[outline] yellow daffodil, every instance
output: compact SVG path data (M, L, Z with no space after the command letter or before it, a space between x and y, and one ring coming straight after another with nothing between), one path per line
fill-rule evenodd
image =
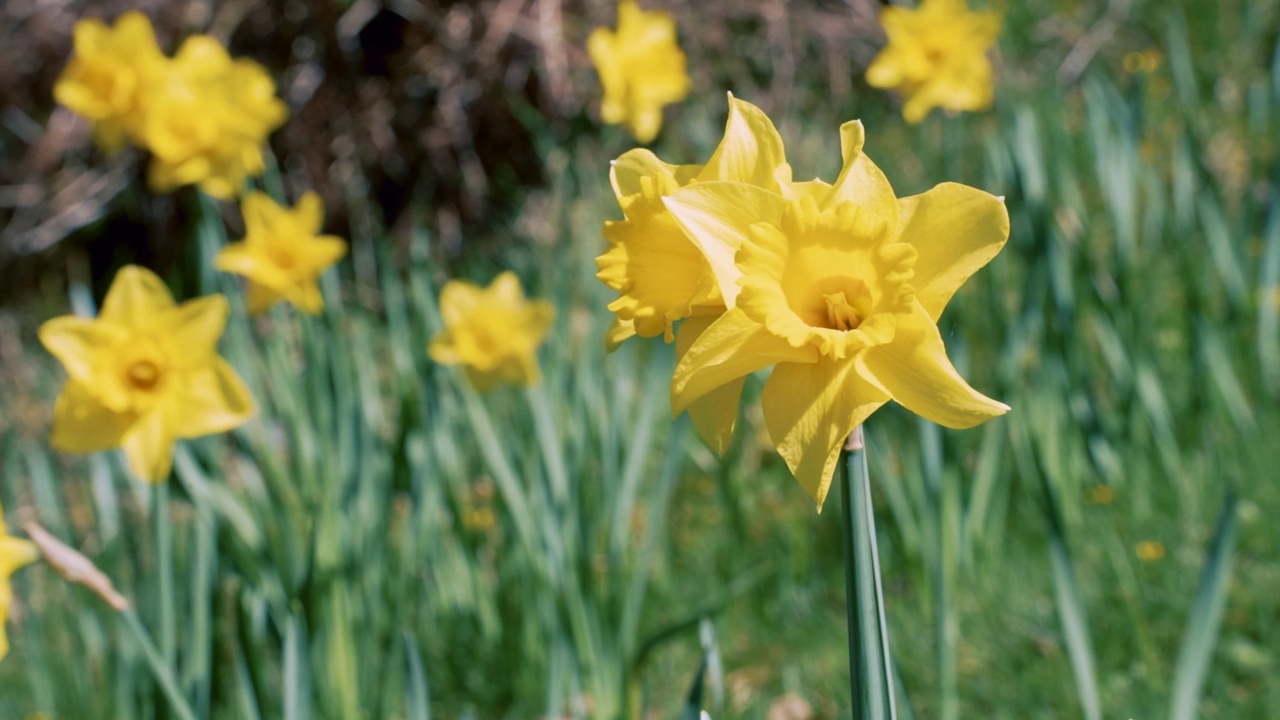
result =
M663 106L682 100L689 93L690 81L686 68L686 57L678 45L674 18L666 12L642 10L633 0L622 0L618 5L617 29L596 28L588 38L588 51L600 77L604 93L601 109L602 121L611 124L623 124L639 142L648 143L657 135L661 127Z
M875 87L897 90L904 98L903 115L908 122L918 123L935 107L950 111L977 111L990 107L993 97L993 72L988 52L996 43L1002 22L995 12L970 11L964 0L925 0L915 9L893 5L881 9L880 18L889 43L873 61L866 74L867 82Z
M717 248L701 248L685 233L663 203L662 198L691 183L718 181L747 183L773 192L790 194L803 185L791 183L791 168L785 161L782 141L771 121L758 107L729 95L729 113L722 141L705 165L667 165L647 149L630 150L613 163L609 176L625 220L605 223L603 234L611 247L597 259L598 278L621 295L608 306L617 317L605 340L611 350L633 335L647 337L662 335L669 342L676 338L677 352L681 355L725 307L714 273L703 252ZM726 450L732 434L741 380L692 405L689 412L701 436L720 454ZM674 324L683 320L677 335Z
M0 505L0 661L7 655L9 647L5 628L13 598L10 582L10 578L16 571L38 559L38 552L34 544L29 541L10 535L3 521L3 507Z
M176 305L162 281L150 271L131 265L119 271L95 320L65 315L43 323L38 334L42 343L65 367L69 379L55 405L51 444L61 451L83 453L122 447L132 473L150 482L163 482L169 476L175 440L224 432L245 423L255 412L252 398L233 368L216 353L216 344L224 329L228 311L226 298L218 294Z
M449 281L440 294L440 309L445 328L432 339L427 352L434 361L447 365L463 365L472 384L481 391L488 391L500 383L531 385L539 381L540 375L536 354L548 331L554 317L554 307L545 300L526 300L517 275L509 271L501 273L486 289L465 281Z
M119 150L128 139L138 137L142 127L148 95L153 92L156 78L162 73L167 61L158 47L151 24L144 14L134 11L123 14L111 28L97 18L78 21L74 29L74 54L53 88L57 101L93 123L95 138L104 149L111 151Z
M323 310L323 301L317 281L320 274L339 260L346 253L346 243L337 236L318 234L322 228L324 208L319 196L313 192L306 193L292 209L281 206L264 193L251 191L242 201L242 210L246 227L246 236L243 241L229 244L214 257L214 266L220 270L241 275L248 279L247 302L249 312L255 314L263 312L283 298L305 312L315 314Z
M1009 237L1009 217L1001 199L959 184L942 184L921 195L898 199L883 174L863 152L863 125L855 121L841 127L843 168L834 186L815 185L789 196L744 183L709 182L690 184L664 198L664 204L708 258L728 309L705 328L680 359L672 383L673 410L679 412L718 389L760 369L774 366L762 398L768 431L795 477L821 507L829 488L841 446L857 425L890 399L934 422L953 428L970 427L1008 411L1008 406L983 396L968 385L948 360L936 322L948 301L968 277L994 257Z
M208 194L225 200L239 193L247 177L259 175L264 169L262 149L268 135L286 120L288 110L275 95L275 85L262 67L251 60L232 59L220 43L208 36L199 35L186 39L159 82L160 86L149 107L142 137L153 158L148 177L151 188L163 193L184 185L196 184Z

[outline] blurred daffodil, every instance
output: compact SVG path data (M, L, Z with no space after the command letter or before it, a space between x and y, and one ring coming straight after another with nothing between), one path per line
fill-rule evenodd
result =
M275 84L260 65L248 59L233 59L216 39L200 34L185 41L158 82L143 130L143 140L154 156L148 174L149 183L157 192L166 192L187 184L196 184L209 195L226 200L240 192L247 177L260 175L265 167L262 148L268 135L285 121L288 109L275 95Z
M0 505L0 660L7 655L9 648L5 627L13 600L10 578L16 571L33 562L39 557L36 546L29 541L10 535L3 521L3 507Z
M1001 22L998 14L988 11L971 11L964 0L923 0L917 9L891 5L880 10L880 18L889 42L867 69L866 79L871 86L897 90L904 98L903 115L908 122L919 123L934 107L950 111L977 111L990 107L993 97L993 72L988 53L998 38Z
M769 119L758 107L729 95L729 112L723 139L706 165L667 165L647 149L634 149L614 161L609 176L625 220L605 223L604 235L610 246L597 260L598 278L620 295L608 307L617 317L605 340L611 350L631 336L663 336L669 342L675 339L678 353L682 355L705 328L726 309L712 266L695 240L685 233L663 203L662 198L691 183L720 181L748 184L777 193L792 193L791 168L785 161L782 139ZM742 379L717 391L714 396L694 403L689 411L700 434L718 454L727 450L737 413L737 401L742 383Z
M610 124L623 124L639 142L647 143L655 138L661 127L663 106L682 100L689 93L690 81L686 68L686 57L677 42L675 20L670 14L658 11L644 11L632 0L622 0L618 5L617 29L596 28L588 38L588 51L600 77L604 93L601 109L602 120Z
M129 265L118 273L96 319L65 316L46 321L39 330L40 341L64 366L69 377L55 405L51 445L65 452L84 453L122 447L131 472L149 482L163 482L169 477L175 440L224 432L245 423L255 412L253 399L234 370L215 351L226 322L228 303L222 295L212 295L176 305L162 281L150 271Z
M663 199L666 206L711 263L727 310L707 326L682 356L672 379L673 411L680 412L720 388L758 370L774 366L761 398L771 439L799 482L821 507L830 486L840 448L854 428L889 399L928 419L952 428L970 427L1008 411L1008 407L973 390L949 362L936 322L954 292L1002 248L1009 234L1008 214L1001 199L960 184L942 184L921 195L898 199L880 169L862 152L865 131L856 120L841 127L843 168L834 186L816 185L782 194L744 183L709 182L689 184Z
M109 151L119 150L129 138L137 139L141 130L148 98L168 61L158 47L152 26L146 16L138 11L124 13L111 28L98 19L79 20L74 29L74 55L54 85L54 96L58 102L92 122L95 138L101 147Z
M540 377L536 354L548 331L554 317L554 307L547 301L526 299L517 276L510 271L501 273L486 289L465 281L449 281L441 291L440 308L445 328L430 342L428 353L434 361L447 365L463 365L470 381L478 390L487 391L502 383L529 385L537 383Z
M282 298L307 313L316 314L324 308L317 280L320 274L339 260L346 253L346 243L337 236L319 234L322 227L324 208L319 196L313 192L305 193L294 208L283 207L262 192L251 192L243 200L242 207L246 228L244 241L228 244L214 259L214 266L220 270L241 275L248 279L247 302L249 313L256 314L264 312Z

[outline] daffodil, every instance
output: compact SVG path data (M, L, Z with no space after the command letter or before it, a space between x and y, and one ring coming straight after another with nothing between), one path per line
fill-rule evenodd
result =
M889 43L873 61L866 73L867 82L875 87L897 90L904 98L903 115L908 122L918 123L935 107L950 111L977 111L990 107L993 96L993 72L988 52L995 44L1000 31L1000 18L995 12L971 11L964 0L924 0L916 9L893 5L880 10L880 18Z
M34 544L29 541L10 535L3 521L3 507L0 505L0 660L7 656L9 647L5 628L13 599L10 578L16 571L33 562L38 558L38 552Z
M210 36L198 35L187 39L157 82L159 86L148 109L141 137L153 156L147 179L154 190L164 193L183 185L196 184L207 194L226 200L240 192L247 177L261 174L265 166L262 149L268 135L285 121L288 110L276 96L274 83L262 67L249 59L233 59L219 42Z
M623 124L639 142L649 143L661 129L663 106L682 100L688 94L690 86L685 55L678 45L674 18L666 12L642 10L633 0L621 0L618 5L617 29L596 28L588 38L588 51L600 77L604 92L601 108L602 119L608 124Z
M324 308L317 280L320 274L339 260L346 252L346 243L337 236L318 234L322 228L324 207L319 197L315 192L305 193L294 208L283 207L262 192L251 192L243 200L242 207L246 228L244 241L228 244L214 259L214 266L220 270L241 275L248 279L247 302L249 312L255 314L263 312L283 298L307 313L316 314Z
M706 165L667 165L647 149L630 150L613 163L609 177L625 220L605 222L604 235L611 247L597 259L598 278L620 294L608 307L617 317L605 339L611 350L632 336L663 336L669 342L675 339L678 355L686 351L697 337L726 307L706 252L716 252L716 247L702 248L682 229L663 203L664 197L689 184L714 181L744 183L778 193L794 194L807 185L791 183L791 167L786 163L782 141L771 121L758 107L729 95L729 115L722 140ZM724 453L732 436L741 381L691 405L690 414L701 436L716 452Z
M508 271L499 274L486 289L465 281L449 281L440 294L440 309L445 328L431 340L428 351L434 361L447 365L463 365L472 384L484 392L502 383L529 385L537 383L540 377L536 354L554 319L554 308L547 300L526 300L517 275Z
M124 13L111 28L97 18L77 21L74 30L74 55L54 85L54 95L58 102L92 122L96 140L107 151L119 150L129 138L137 138L141 130L148 97L154 90L155 82L168 61L158 47L150 21L139 11Z
M925 418L952 428L970 427L1008 411L1008 407L977 392L956 371L947 356L936 322L951 297L970 275L993 258L1009 237L1009 217L1001 199L967 186L944 183L923 194L899 199L878 167L862 151L865 131L856 120L841 127L843 168L834 186L815 186L786 195L743 183L710 182L690 184L665 197L663 202L709 260L727 310L707 326L680 359L672 381L672 403L676 412L757 370L774 367L761 397L770 437L798 481L821 508L829 488L841 446L857 425L890 399Z
M121 447L133 474L150 482L163 482L169 476L175 440L224 432L245 423L256 411L251 395L230 365L217 354L216 345L224 329L229 307L225 297L216 294L176 305L162 281L148 270L129 265L118 273L96 319L65 316L46 321L39 330L40 341L65 367L69 378L55 405L51 445L65 452L86 453Z

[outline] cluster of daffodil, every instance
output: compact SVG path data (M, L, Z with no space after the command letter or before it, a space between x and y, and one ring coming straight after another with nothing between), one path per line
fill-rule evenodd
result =
M112 152L130 142L151 152L148 179L153 189L162 193L193 183L211 196L226 199L239 193L247 177L260 175L264 168L262 148L268 135L286 120L288 109L275 95L275 84L263 67L252 60L231 57L221 43L206 34L187 38L172 58L161 52L149 19L137 11L124 14L110 27L96 19L80 20L74 30L75 53L53 89L58 102L91 121L98 145Z
M890 5L882 9L879 17L889 42L867 70L867 82L873 86L897 91L904 98L903 115L908 122L917 123L936 107L952 112L986 110L993 101L993 69L988 54L998 38L1001 22L996 12L969 10L965 0L924 0L915 8ZM666 12L641 10L634 0L619 1L616 30L597 28L588 38L588 50L604 89L600 115L605 123L624 125L639 143L653 141L661 127L663 106L683 100L692 85L686 69L686 58L677 41L675 20Z
M920 416L949 427L970 427L1009 410L972 389L949 362L936 322L951 297L970 275L994 257L1008 239L1009 221L1002 199L964 185L945 183L919 195L899 199L881 171L863 151L864 131L860 121L846 122L840 129L843 168L834 183L793 181L780 136L761 109L730 96L729 116L722 141L705 165L669 165L644 148L629 151L614 162L610 177L625 220L604 224L610 248L598 258L599 278L620 295L608 307L617 317L607 341L614 347L634 335L673 338L680 358L670 387L674 412L688 410L701 436L720 453L728 446L745 377L772 366L763 394L764 418L773 442L800 484L821 507L830 485L840 449L855 427L891 398Z

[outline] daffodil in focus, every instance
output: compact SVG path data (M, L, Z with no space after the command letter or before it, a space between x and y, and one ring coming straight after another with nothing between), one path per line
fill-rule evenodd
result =
M908 122L919 123L934 107L950 111L978 111L990 107L993 97L993 72L988 53L998 39L1001 22L997 13L989 11L971 11L964 0L923 0L916 9L892 5L880 10L880 19L889 43L873 61L866 73L867 82L874 87L897 90L904 98L903 115Z
M517 275L508 271L500 273L486 289L465 281L449 281L440 294L440 309L445 328L429 343L428 354L434 361L447 365L463 365L470 381L478 390L487 391L502 383L530 385L539 382L540 374L536 354L554 319L554 308L547 300L526 300Z
M1007 412L1008 406L977 393L957 372L947 357L936 322L949 300L970 275L996 255L1009 237L1008 214L1001 199L967 186L947 183L912 197L898 199L882 172L863 152L863 125L855 121L841 127L843 168L834 186L815 185L789 196L742 183L708 182L688 185L666 197L663 202L709 260L727 310L704 329L679 361L672 382L673 410L678 413L722 387L759 370L773 366L761 400L770 437L798 481L821 507L829 488L841 447L854 428L890 399L931 421L953 428L970 427Z
M196 184L207 194L225 200L239 193L247 177L260 175L265 166L262 148L269 134L283 123L288 114L285 105L275 95L275 84L263 68L252 60L232 58L217 40L200 34L186 39L160 79L143 128L143 141L153 156L147 179L155 191L166 192L187 184Z
M617 10L617 29L596 28L588 38L588 51L600 77L604 93L601 109L602 121L611 124L623 124L639 142L647 143L654 139L661 128L663 106L683 100L690 88L685 55L678 45L674 18L666 12L642 10L633 0L621 0Z
M791 183L791 167L785 162L783 142L769 118L757 107L730 95L728 117L723 138L706 165L668 165L647 149L634 149L614 161L609 177L625 220L605 222L603 234L610 246L597 260L599 279L620 295L608 307L617 317L605 340L611 350L633 335L645 337L663 336L668 342L676 340L677 353L682 355L705 328L727 309L705 251L717 248L702 248L681 228L664 204L662 198L691 183L716 181L743 183L788 196L801 191L813 183ZM718 454L727 451L737 414L737 401L742 385L742 379L691 405L690 414L700 435Z
M155 82L168 61L158 47L152 26L146 16L134 10L119 17L112 28L96 18L78 21L74 29L74 55L53 87L56 101L93 123L94 135L100 146L109 151L119 150L129 138L138 138L142 127L149 94L154 91Z
M346 243L337 236L319 234L323 223L323 204L316 192L307 192L293 208L283 207L262 192L251 192L243 199L242 208L246 229L244 241L228 244L214 259L215 268L247 277L247 304L250 314L260 314L283 298L305 312L315 314L323 310L323 301L317 281L320 274L339 260L346 253Z
M150 271L132 265L119 270L96 319L63 316L44 323L39 330L40 341L65 367L69 378L55 405L51 444L64 452L85 453L122 447L131 472L149 482L163 482L169 477L175 441L224 432L245 423L255 412L254 402L238 375L217 353L216 345L225 327L229 304L222 295L212 295L176 305L162 281Z
M29 541L10 535L3 521L3 507L0 505L0 661L7 656L9 645L5 629L13 599L12 589L10 585L10 578L16 571L37 560L38 554L36 546Z

